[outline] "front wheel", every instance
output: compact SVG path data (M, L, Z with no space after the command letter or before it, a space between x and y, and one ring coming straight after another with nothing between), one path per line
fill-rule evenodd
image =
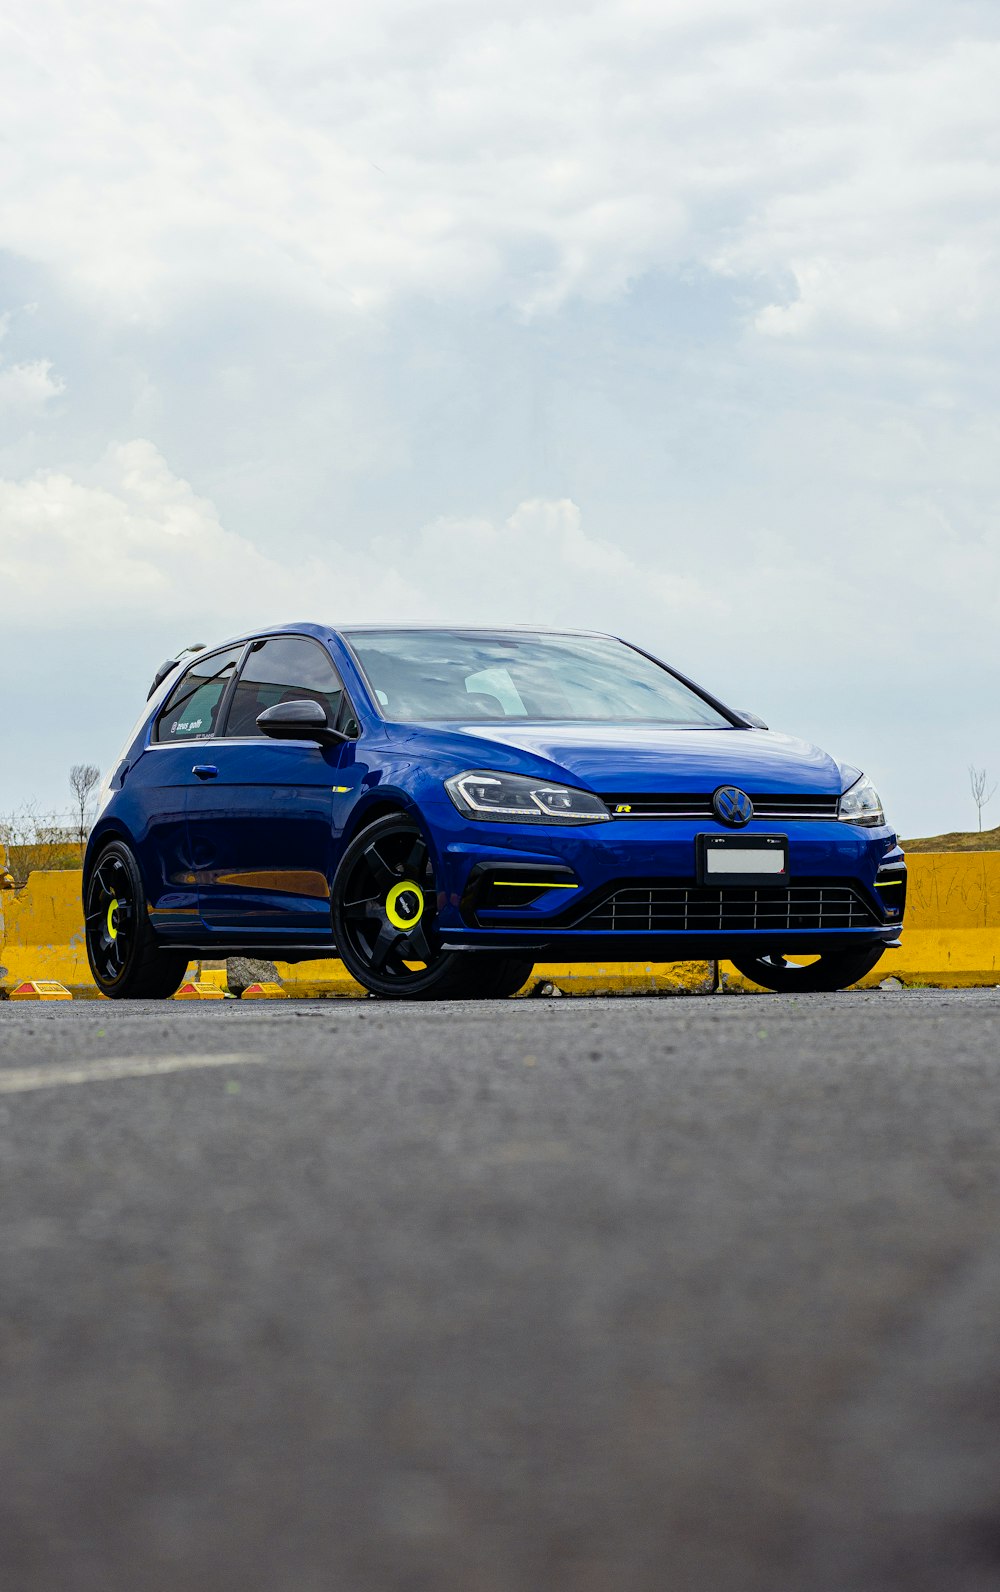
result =
M371 993L389 999L471 999L502 998L517 992L529 978L533 963L521 957L484 953L443 952L436 929L437 898L431 856L420 829L401 812L383 817L361 832L346 848L332 886L333 931L338 954L350 974Z
M884 953L885 946L879 944L873 947L847 952L823 952L814 962L799 964L775 953L757 957L747 955L729 958L737 970L747 978L769 990L782 993L801 993L840 990L856 983L875 967Z
M100 853L87 879L84 900L86 950L93 977L101 993L113 999L165 999L175 994L181 983L189 960L187 952L161 948L149 923L145 893L138 865L130 849L121 841L112 841Z

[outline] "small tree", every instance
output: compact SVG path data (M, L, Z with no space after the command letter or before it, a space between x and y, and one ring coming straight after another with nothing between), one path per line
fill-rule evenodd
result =
M53 867L62 868L78 866L78 858L64 846L61 851L52 838L58 829L53 815L41 813L35 801L29 801L16 811L0 815L0 843L6 848L7 868L17 889L23 888L32 872Z
M75 801L74 814L77 824L77 838L81 848L85 845L89 831L89 810L92 796L100 781L100 769L94 764L74 764L71 768L69 778Z
M982 832L982 810L996 792L997 787L996 782L988 787L988 776L986 768L978 769L970 764L969 771L970 787L973 799L977 809L979 831Z

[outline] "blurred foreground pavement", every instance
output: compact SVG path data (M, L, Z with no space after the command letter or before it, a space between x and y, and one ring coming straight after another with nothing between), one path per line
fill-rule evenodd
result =
M0 1582L5 1592L827 1592L984 1592L1000 1584L1000 990L401 1006L373 1002L0 1006Z

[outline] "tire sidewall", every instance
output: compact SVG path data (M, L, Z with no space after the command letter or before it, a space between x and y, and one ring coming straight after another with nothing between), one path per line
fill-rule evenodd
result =
M767 990L777 993L808 993L833 992L851 987L875 967L883 956L886 947L879 945L866 951L841 954L822 953L817 962L801 967L773 967L756 958L748 956L739 960L728 958L742 975Z
M465 960L457 953L444 953L422 974L414 974L404 987L395 980L382 978L365 965L354 953L342 914L343 891L353 867L366 848L381 835L406 827L427 842L425 830L413 816L401 810L396 814L386 814L358 832L347 845L337 866L331 888L332 931L337 955L353 978L371 993L384 998L399 999L433 997L440 986L452 983L465 972Z
M118 978L111 983L94 964L89 935L84 935L89 965L97 988L108 999L169 999L182 983L189 959L188 951L162 945L149 922L146 893L138 861L127 842L115 836L103 846L88 873L83 897L85 913L92 882L97 869L108 856L118 857L127 872L132 890L135 914L135 932L126 963Z
M85 942L88 960L93 978L101 993L113 998L126 992L140 952L140 933L146 917L146 895L136 859L125 842L115 838L103 846L88 873L83 892L84 913L86 917L91 887L97 871L108 858L115 856L123 862L132 884L136 926L126 963L117 979L110 982L95 964L91 949L90 936L85 931Z

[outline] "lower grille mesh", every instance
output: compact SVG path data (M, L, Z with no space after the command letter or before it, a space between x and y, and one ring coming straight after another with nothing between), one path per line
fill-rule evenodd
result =
M843 929L868 927L880 920L851 887L801 884L782 888L764 887L723 888L671 886L623 887L606 899L575 926L598 932L693 932Z

